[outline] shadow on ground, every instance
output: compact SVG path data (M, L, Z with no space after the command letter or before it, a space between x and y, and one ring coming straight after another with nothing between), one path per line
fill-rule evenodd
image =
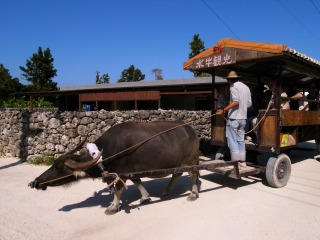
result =
M0 167L0 170L6 169L12 167L16 166L24 162L20 160L20 159L15 162L5 165Z
M247 177L240 179L234 179L215 173L209 173L200 176L199 187L199 191L200 193L216 190L227 187L227 188L236 189L260 182L269 187L265 177L265 173L260 173L256 175ZM107 187L97 192L94 192L93 195L82 201L64 206L59 211L67 212L76 209L96 206L100 206L103 208L107 208L113 200L113 194ZM124 190L121 198L122 202L121 207L126 213L130 213L133 209L142 207L144 205L139 203L140 193L133 184ZM153 199L149 204L154 204L162 202L160 198L168 183L170 178L163 178L161 179L151 179L143 182L143 184ZM188 175L183 175L177 182L174 187L172 197L168 200L182 197L186 197L190 194L191 186L191 182ZM294 164L309 158L313 158L318 153L312 149L306 151L296 150L292 150L289 156L291 160L292 164ZM201 179L212 182L218 185L204 190L201 189ZM258 163L265 166L270 156L275 156L271 154L264 154L259 156ZM13 164L19 164L19 162Z
M113 200L113 194L107 187L97 192L94 192L92 196L80 202L64 206L58 210L66 212L74 210L74 209L92 207L97 206L101 206L102 208L106 208L110 205ZM128 213L133 209L138 208L144 205L139 203L139 200L141 196L139 191L134 185L130 185L127 189L124 190L120 200L122 200L121 209ZM152 200L149 204L153 204L158 203L162 201L160 198L166 187L169 182L170 178L165 178L161 179L151 179L148 181L144 181L143 185L147 190L152 198L156 198L156 200ZM186 197L190 194L191 186L191 181L188 175L180 177L180 178L175 185L170 199L168 200L182 197Z

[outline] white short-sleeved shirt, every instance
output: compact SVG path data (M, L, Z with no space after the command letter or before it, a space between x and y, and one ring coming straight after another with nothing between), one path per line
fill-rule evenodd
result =
M247 109L252 105L251 94L250 90L248 86L241 82L238 81L230 85L230 103L234 101L238 101L239 102L238 106L235 107L229 110L228 115L229 119L247 119Z

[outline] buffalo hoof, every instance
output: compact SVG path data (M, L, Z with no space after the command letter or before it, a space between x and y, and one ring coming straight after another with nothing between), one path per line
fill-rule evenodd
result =
M111 205L106 209L105 214L108 215L114 215L116 213L120 211L120 206L118 207L113 206L115 205Z
M168 193L163 193L161 197L161 200L168 200L170 198L170 194Z
M149 204L151 201L151 199L149 198L141 198L140 200L140 204Z
M198 196L197 194L193 193L192 193L188 196L187 200L189 201L193 201L197 200Z

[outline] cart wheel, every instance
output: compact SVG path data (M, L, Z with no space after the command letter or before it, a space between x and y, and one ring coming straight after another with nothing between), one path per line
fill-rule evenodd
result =
M266 179L270 186L277 188L284 187L287 183L290 177L291 171L291 162L289 157L285 154L280 154L277 158L275 157L270 157L267 164L266 171Z

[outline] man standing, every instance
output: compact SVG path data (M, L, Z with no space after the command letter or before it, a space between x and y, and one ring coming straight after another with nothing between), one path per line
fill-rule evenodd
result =
M228 111L228 118L226 126L226 131L227 141L231 156L231 160L235 161L239 161L239 167L242 168L247 167L245 162L246 158L246 154L244 138L245 134L245 129L247 117L247 109L252 105L251 94L249 87L243 83L239 81L240 78L235 71L231 71L226 78L230 87L230 103L226 106L217 110L216 114L221 115Z

